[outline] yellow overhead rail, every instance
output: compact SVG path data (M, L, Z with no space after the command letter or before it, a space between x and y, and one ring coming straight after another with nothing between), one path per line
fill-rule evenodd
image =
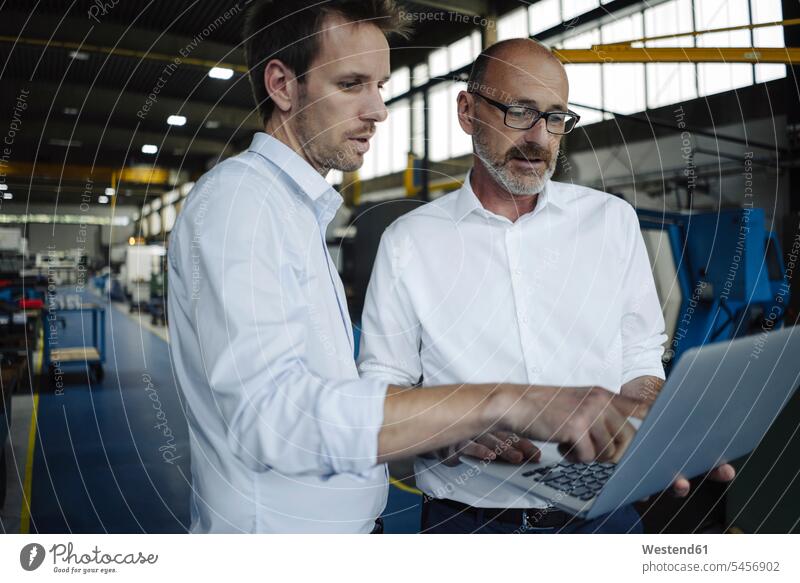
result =
M191 66L208 69L215 67L229 68L239 73L247 74L248 68L244 65L238 65L210 60L144 51L140 51L115 47L109 47L79 43L30 38L5 35L0 35L0 42L38 46L42 46L46 48L57 48L89 53L96 53L133 58L141 60L152 60L166 62L177 62Z
M590 49L553 49L554 54L563 62L571 64L672 62L685 63L715 62L726 63L762 63L795 64L800 63L800 48L778 47L635 47L631 44L714 33L778 26L791 26L800 24L800 19L787 19L787 20L662 35L606 44L593 45Z
M564 63L571 64L661 63L748 63L752 64L771 63L794 65L800 63L800 48L771 48L738 47L726 48L690 47L674 48L670 47L646 48L637 48L620 45L597 45L589 49L553 49L553 53Z
M800 18L795 19L789 19L756 24L740 25L729 27L699 30L680 33L672 33L664 35L648 37L644 37L637 39L615 43L611 43L605 46L622 44L627 45L634 43L648 42L659 40L663 40L691 36L697 36L705 34L743 30L779 26L789 26L800 25Z
M74 181L95 182L110 182L115 181L142 184L163 184L169 182L170 176L170 171L164 168L147 165L126 167L121 170L109 167L78 165L64 165L43 163L11 162L3 166L3 171L6 176L27 177L33 176Z

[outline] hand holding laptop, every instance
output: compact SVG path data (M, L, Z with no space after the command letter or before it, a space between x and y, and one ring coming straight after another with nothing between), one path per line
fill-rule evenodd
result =
M715 468L706 475L707 479L718 482L729 482L733 480L736 473L734 467L729 464L724 464ZM688 496L690 489L690 481L684 477L678 477L672 485L673 494L677 497L682 498Z

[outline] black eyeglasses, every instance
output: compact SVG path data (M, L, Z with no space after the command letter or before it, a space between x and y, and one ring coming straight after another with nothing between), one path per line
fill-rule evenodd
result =
M562 112L558 111L542 112L534 108L516 105L507 105L493 100L475 91L469 92L478 96L504 113L504 124L512 129L527 130L534 126L540 119L544 118L547 131L552 134L560 135L569 134L574 128L581 117L577 114L570 111Z

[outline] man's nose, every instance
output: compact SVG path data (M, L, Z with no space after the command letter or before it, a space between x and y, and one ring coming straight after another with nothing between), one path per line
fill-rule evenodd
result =
M544 146L547 142L549 138L549 133L546 128L546 119L542 117L530 128L525 131L524 138L527 143L535 143Z
M388 117L388 110L385 105L384 101L379 89L376 87L368 92L368 97L366 102L363 106L363 112L360 116L361 120L375 123L385 121Z

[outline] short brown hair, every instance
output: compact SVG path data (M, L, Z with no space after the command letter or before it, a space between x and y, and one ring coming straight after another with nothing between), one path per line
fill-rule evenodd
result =
M291 69L301 82L311 63L318 55L320 48L319 35L325 18L335 14L350 22L366 21L379 27L387 37L393 34L407 36L409 30L393 0L302 0L290 2L285 0L258 0L253 3L247 13L244 28L244 51L254 98L264 124L268 121L275 109L264 84L263 75L264 67L269 60L278 59Z

